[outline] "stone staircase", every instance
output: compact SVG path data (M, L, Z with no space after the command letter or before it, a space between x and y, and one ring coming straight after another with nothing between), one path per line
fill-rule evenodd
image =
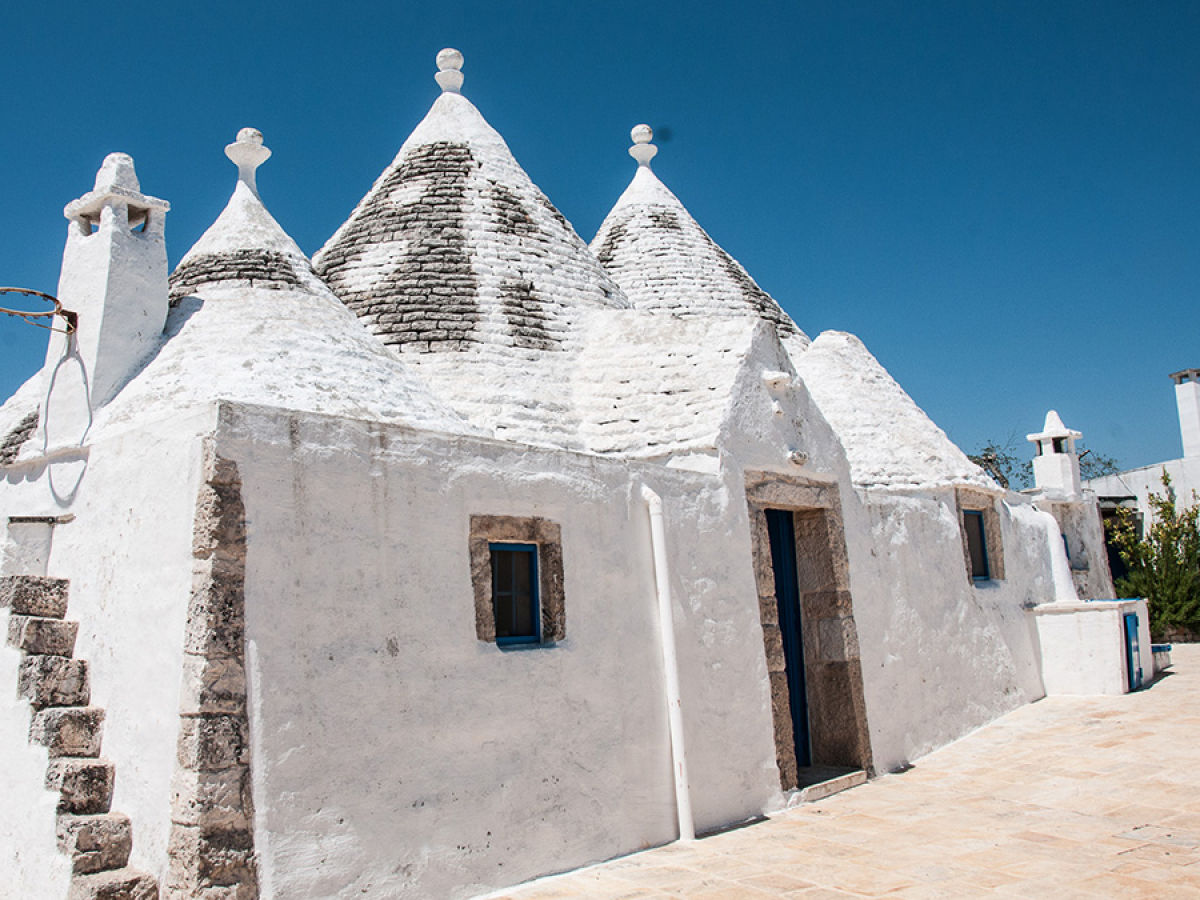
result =
M0 606L10 607L8 642L24 653L19 672L19 692L33 707L29 738L47 747L49 755L45 786L58 792L57 838L59 849L71 858L73 871L68 900L155 900L160 895L155 877L127 866L132 846L131 822L123 813L110 811L116 767L100 757L104 710L90 705L89 663L72 657L79 623L65 620L69 583L66 579L20 575L0 577Z

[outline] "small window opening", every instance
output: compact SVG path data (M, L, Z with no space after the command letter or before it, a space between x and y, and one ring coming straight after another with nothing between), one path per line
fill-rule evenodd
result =
M963 525L966 536L971 568L971 576L973 580L980 581L990 580L983 512L976 510L963 510Z
M1053 446L1054 453L1066 453L1066 438L1053 438L1052 440Z
M538 598L537 544L489 543L492 580L492 600L494 615L496 641L499 645L540 642L540 615Z
M131 233L144 233L147 227L149 220L149 214L148 210L143 210L131 207L128 210L128 220Z

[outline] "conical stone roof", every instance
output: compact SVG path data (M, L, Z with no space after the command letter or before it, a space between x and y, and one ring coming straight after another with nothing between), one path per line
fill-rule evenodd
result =
M132 422L148 414L222 400L374 420L461 433L475 431L449 408L435 400L427 386L369 333L316 276L308 259L265 208L257 194L253 170L269 155L257 131L245 128L225 152L239 165L240 176L226 209L183 258L171 277L172 308L167 319L163 345L105 409L100 427Z
M855 486L866 488L921 489L949 485L969 485L997 492L999 488L963 453L902 388L856 336L844 332L828 331L821 333L805 352L790 354L794 366L819 409L844 446Z
M619 285L635 308L686 316L741 316L761 318L775 326L781 339L798 338L807 345L808 339L776 301L758 286L742 266L727 253L700 226L674 194L659 179L649 165L657 150L650 142L652 131L642 124L633 130L635 145L629 152L640 162L633 179L606 218L590 246L603 266Z
M437 394L470 420L500 436L532 443L575 446L578 417L563 386L569 383L577 321L586 310L628 307L627 301L569 224L516 162L503 139L460 92L462 54L444 50L438 58L443 93L348 219L314 257L314 268L339 298L383 341L419 370Z
M406 352L459 351L481 343L541 350L559 349L565 340L574 308L627 305L574 230L517 163L504 141L465 96L446 89L348 219L314 257L316 270L332 289L386 343Z

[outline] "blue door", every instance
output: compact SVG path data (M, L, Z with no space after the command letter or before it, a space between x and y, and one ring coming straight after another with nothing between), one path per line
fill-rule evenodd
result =
M797 767L811 766L809 724L801 625L801 611L797 572L796 542L793 515L790 510L766 509L765 514L767 519L778 612L778 620L783 646Z
M1136 613L1127 613L1123 615L1127 669L1129 690L1132 691L1142 687L1143 675L1140 663L1138 628L1138 617Z

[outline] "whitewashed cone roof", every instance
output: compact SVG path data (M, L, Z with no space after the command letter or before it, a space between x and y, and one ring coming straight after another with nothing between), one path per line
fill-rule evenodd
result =
M230 201L219 217L183 258L171 277L172 306L161 348L102 413L101 426L130 421L154 411L176 409L220 399L336 415L365 418L457 432L474 430L434 397L426 386L367 331L314 274L309 260L264 207L255 188L254 169L269 155L258 132L245 128L226 152L239 166L239 178Z
M653 315L639 309L594 313L580 355L574 390L577 403L585 416L580 431L586 449L598 453L649 459L695 454L710 454L716 451L741 370L748 364L759 323L749 318L687 319Z
M630 133L635 143L629 153L639 162L634 177L600 227L590 247L635 308L684 316L729 316L761 318L775 326L780 338L796 338L806 346L808 339L776 301L756 284L747 271L712 239L650 168L650 161L657 152L649 126L639 125Z
M854 483L859 487L920 488L952 484L971 485L998 492L999 488L978 468L920 408L855 335L830 330L819 335L803 353L790 353L792 362L819 409L844 446Z

